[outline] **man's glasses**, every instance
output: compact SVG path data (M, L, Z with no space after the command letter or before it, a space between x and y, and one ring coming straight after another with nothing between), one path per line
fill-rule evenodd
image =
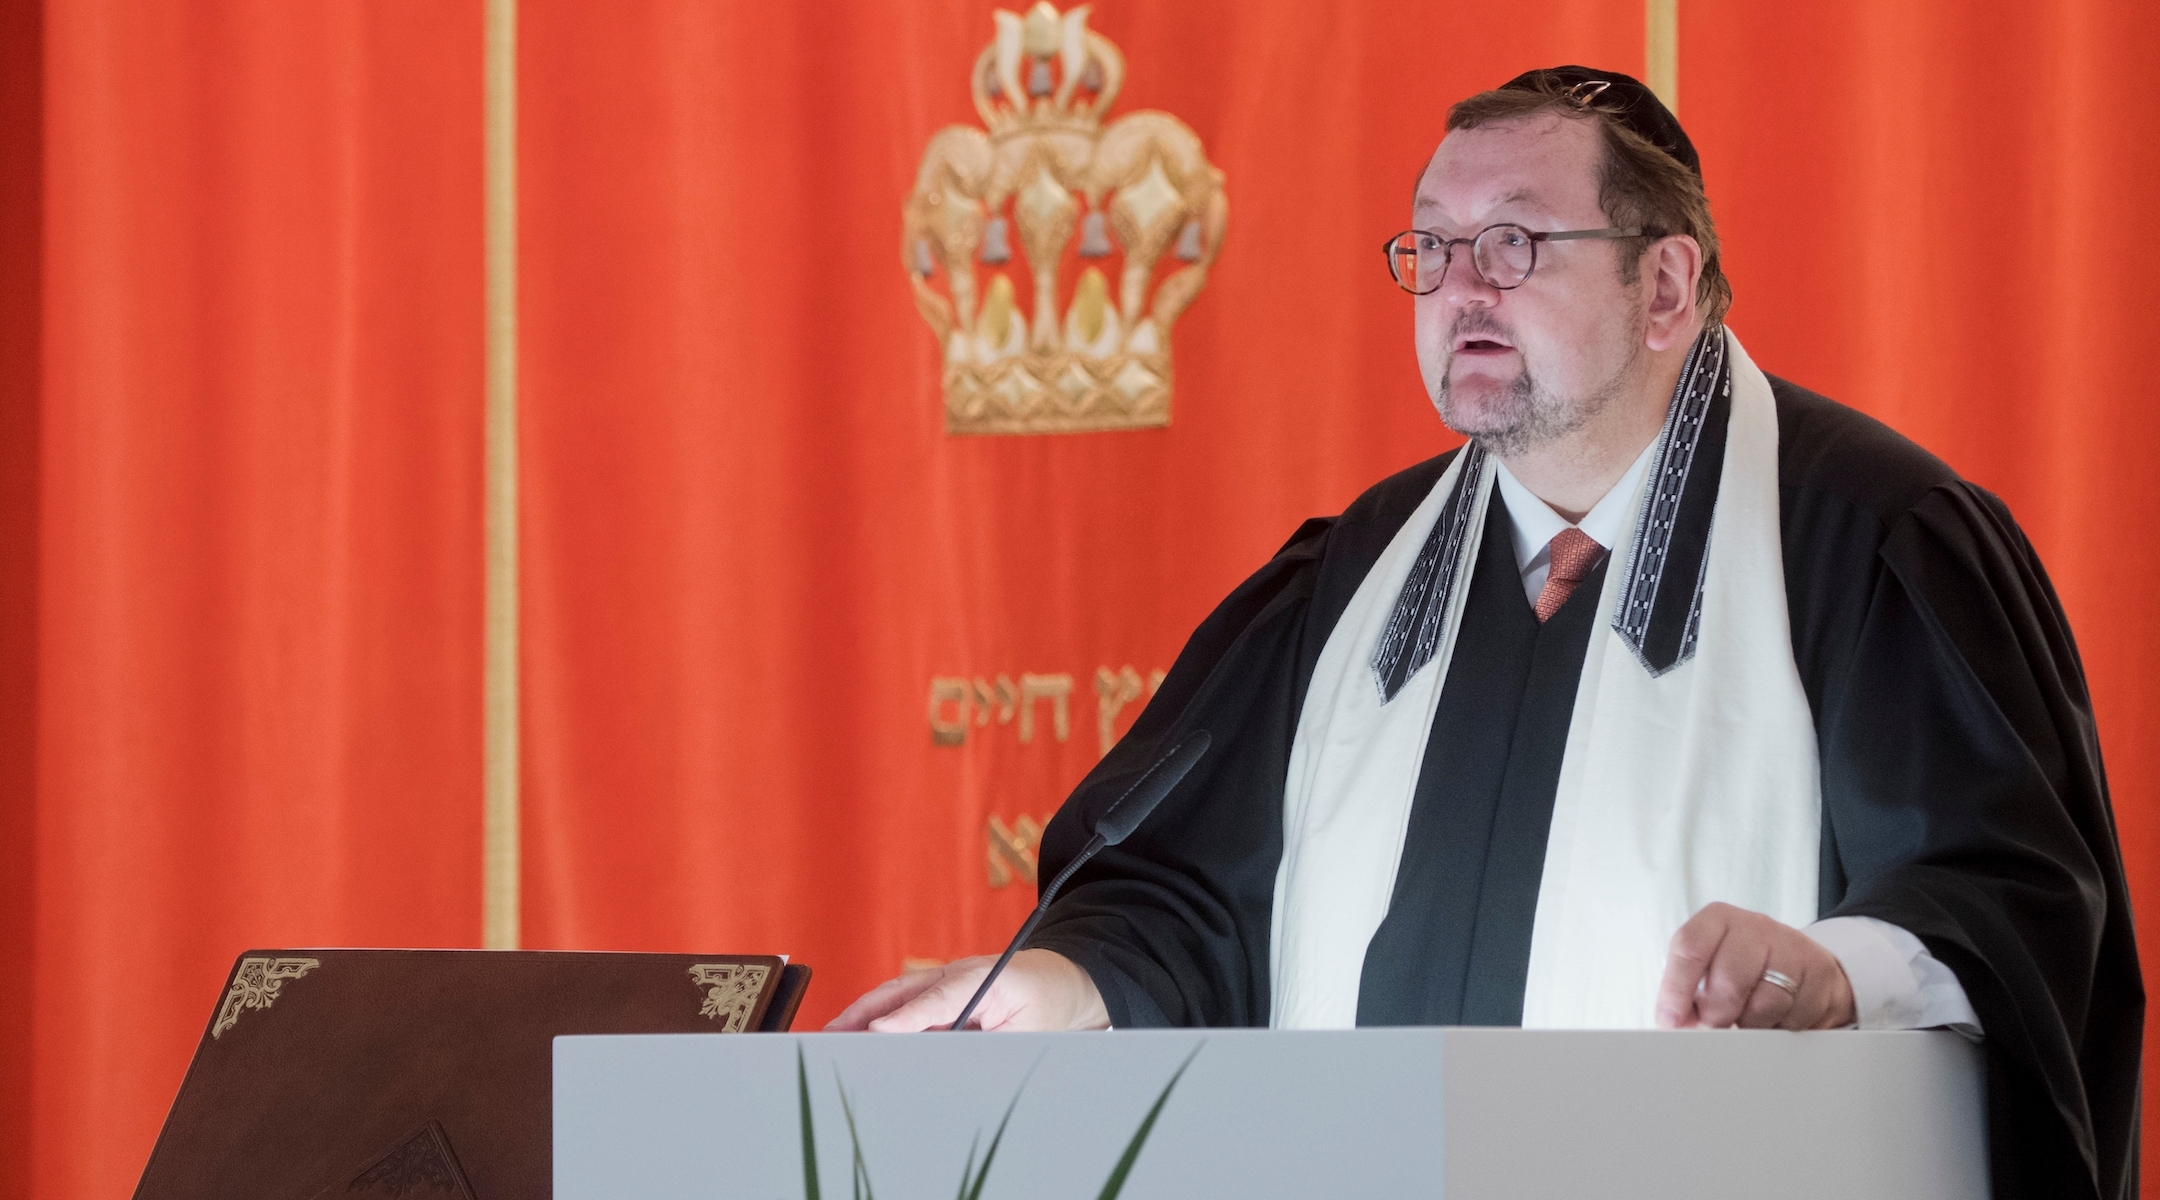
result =
M1455 246L1470 245L1472 266L1480 277L1494 289L1511 290L1526 282L1536 266L1538 243L1584 239L1615 240L1638 237L1663 237L1662 232L1647 226L1551 232L1536 232L1511 222L1489 226L1471 238L1448 238L1436 233L1412 229L1393 236L1384 246L1390 274L1400 288L1419 296L1438 290L1446 276Z

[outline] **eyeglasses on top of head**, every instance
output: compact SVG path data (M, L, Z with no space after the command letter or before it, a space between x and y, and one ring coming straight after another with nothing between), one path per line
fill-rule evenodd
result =
M1456 245L1470 245L1473 270L1490 286L1499 290L1511 290L1524 284L1536 267L1538 243L1587 239L1616 240L1639 237L1659 238L1664 232L1649 226L1546 232L1534 231L1514 223L1496 223L1467 238L1447 238L1435 232L1412 229L1393 236L1383 246L1391 276L1400 288L1415 295L1429 294L1442 286Z

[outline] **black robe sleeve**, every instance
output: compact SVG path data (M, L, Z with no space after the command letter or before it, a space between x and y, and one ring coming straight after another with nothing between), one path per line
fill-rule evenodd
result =
M1045 828L1038 877L1048 881L1079 852L1101 812L1162 752L1194 729L1208 729L1212 749L1132 836L1091 860L1064 889L1029 946L1054 950L1081 966L1099 987L1114 1026L1261 1025L1268 1021L1270 998L1267 951L1275 872L1281 856L1281 803L1284 775L1303 691L1298 679L1310 603L1333 521L1307 521L1278 554L1219 605L1191 637L1135 725L1084 780Z
M1864 915L1906 928L1956 974L1984 1028L1995 1197L2135 1195L2143 997L2124 876L2082 667L2061 607L2032 549L1999 499L1954 477L1929 488L1875 537L1835 538L1841 545L1874 544L1874 561L1846 565L1872 587L1825 587L1818 598L1794 597L1796 650L1816 704L1824 809L1824 915ZM1827 585L1822 568L1841 556L1826 545L1793 544L1788 521L1788 571Z

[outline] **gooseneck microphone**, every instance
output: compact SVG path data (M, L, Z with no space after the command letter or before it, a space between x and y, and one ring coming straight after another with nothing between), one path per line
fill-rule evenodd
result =
M1043 890L1039 902L949 1029L962 1030L991 986L1042 920L1059 889L1084 864L1102 849L1119 843L1129 836L1176 786L1208 750L1212 737L1205 729L1192 732L1156 760L1096 821L1094 834L1077 855Z

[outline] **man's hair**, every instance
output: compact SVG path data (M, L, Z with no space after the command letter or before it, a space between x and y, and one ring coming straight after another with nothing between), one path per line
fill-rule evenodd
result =
M1454 104L1447 115L1446 130L1471 129L1552 112L1566 118L1594 120L1600 132L1603 152L1599 170L1600 208L1614 227L1647 226L1667 235L1684 233L1698 242L1703 258L1696 299L1706 327L1720 323L1731 304L1731 285L1722 270L1717 235L1701 179L1680 161L1622 123L1593 100L1577 100L1577 91L1557 81L1542 78L1478 94ZM1621 255L1622 278L1631 284L1639 277L1639 256Z

